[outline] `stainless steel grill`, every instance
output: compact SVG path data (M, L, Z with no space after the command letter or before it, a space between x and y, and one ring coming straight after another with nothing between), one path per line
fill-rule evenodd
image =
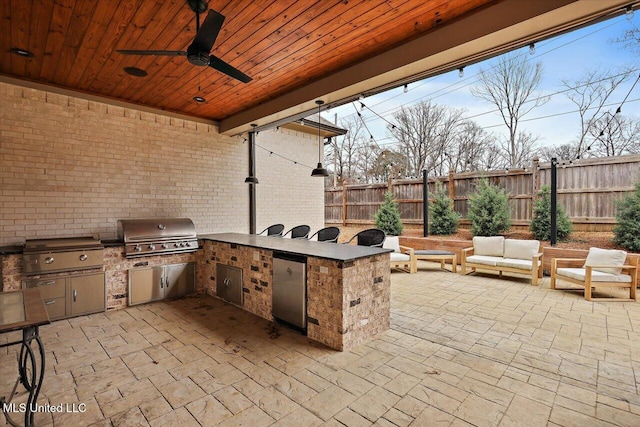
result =
M122 219L117 222L117 238L125 243L125 257L130 258L162 254L192 252L198 250L198 245L195 227L190 218L159 218L155 219Z
M90 236L85 237L38 239L27 240L23 253L24 275L32 275L84 270L101 268L103 264L103 246L99 240Z

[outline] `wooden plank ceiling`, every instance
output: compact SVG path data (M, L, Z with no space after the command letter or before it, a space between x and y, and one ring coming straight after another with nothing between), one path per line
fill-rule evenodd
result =
M227 17L211 52L254 79L246 85L208 67L198 67L189 63L185 57L129 56L118 53L116 49L186 50L195 36L195 15L184 0L2 0L0 29L0 74L197 117L219 121L264 103L379 54L499 1L495 0L299 0L208 0L208 7ZM122 70L132 66L148 72L147 77L133 77ZM22 57L9 52L13 47L33 52L33 57ZM204 96L206 103L195 103L193 96Z
M23 80L218 122L220 132L231 135L247 131L254 122L260 128L288 122L316 111L315 100L321 98L327 103L337 103L469 64L591 22L638 8L639 0L208 0L208 8L217 11L226 17L211 53L253 78L245 84L211 68L194 66L183 56L132 56L120 54L117 50L160 50L185 51L196 35L195 15L185 0L1 0L0 5L0 81ZM135 77L125 73L124 67L136 67L149 73L146 77ZM34 56L24 57L11 52L15 48L30 51ZM195 96L206 98L204 104L194 101Z

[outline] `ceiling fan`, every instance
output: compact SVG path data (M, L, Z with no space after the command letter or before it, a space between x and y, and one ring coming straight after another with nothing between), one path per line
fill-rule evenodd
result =
M186 56L190 63L197 66L208 66L221 72L244 83L247 83L253 79L216 56L209 54L222 27L225 17L219 13L210 9L204 21L200 27L200 14L206 11L208 7L206 0L187 0L188 5L196 13L196 35L193 41L186 51L150 50L117 50L120 54L129 55L175 56Z

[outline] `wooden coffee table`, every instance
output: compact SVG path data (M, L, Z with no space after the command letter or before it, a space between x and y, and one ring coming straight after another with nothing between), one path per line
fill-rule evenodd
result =
M415 250L414 253L417 260L436 261L440 261L442 269L445 269L445 261L450 260L452 267L451 271L454 273L457 273L457 255L453 252L441 250Z

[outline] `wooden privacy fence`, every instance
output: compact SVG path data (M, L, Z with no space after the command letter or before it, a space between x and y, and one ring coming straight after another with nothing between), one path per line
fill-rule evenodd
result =
M571 163L560 160L557 169L558 204L563 206L576 231L609 231L615 224L616 201L634 189L634 184L640 180L640 154L615 157L585 159ZM399 206L401 217L404 224L423 224L422 197L422 179L394 179L387 183L371 184L352 184L325 189L325 220L326 224L351 225L371 225L375 214L383 203L385 191L391 191ZM506 190L509 195L512 218L514 228L527 228L532 218L534 196L542 185L550 183L551 163L539 163L535 158L530 168L524 169L463 173L428 179L428 194L433 194L437 180L442 183L453 202L455 211L462 216L462 226L469 224L465 219L468 210L468 201L479 179L485 177L492 183Z

